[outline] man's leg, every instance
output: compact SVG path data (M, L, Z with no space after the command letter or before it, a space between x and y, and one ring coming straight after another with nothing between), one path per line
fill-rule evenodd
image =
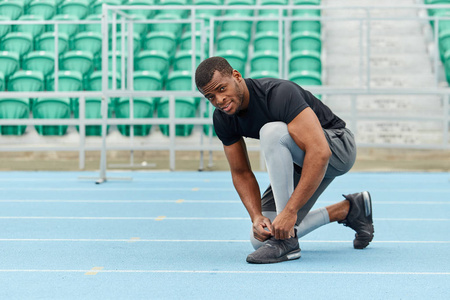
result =
M284 208L301 176L301 169L293 172L293 161L299 166L303 166L304 153L295 143L289 135L286 124L279 122L275 122L264 125L260 132L262 150L265 155L271 184L262 197L263 214L273 220L280 211ZM329 165L324 179L314 195L298 213L297 224L297 235L301 237L321 226L334 221L338 221L355 229L355 220L351 226L347 219L350 209L350 203L353 202L353 207L361 206L361 201L352 200L351 198L332 205L309 212L318 198L335 177L346 173L353 165L356 155L356 150L352 134L347 129L325 132L334 156L330 159L338 169ZM366 222L371 222L371 213L370 218L359 215L354 217L358 219L356 223ZM251 237L252 243L255 249L263 244ZM350 195L355 199L362 198L361 193ZM357 233L354 243L359 238ZM355 207L351 215L355 215ZM274 197L273 187L276 192ZM372 227L372 238L373 236L373 225Z

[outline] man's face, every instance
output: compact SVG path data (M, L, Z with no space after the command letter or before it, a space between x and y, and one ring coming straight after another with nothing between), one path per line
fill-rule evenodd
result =
M244 93L243 89L240 85L242 78L238 71L233 71L233 75L223 76L219 71L215 71L214 75L210 82L200 89L199 89L202 94L211 102L213 106L229 115L232 115L237 113L242 109L242 105L244 101Z

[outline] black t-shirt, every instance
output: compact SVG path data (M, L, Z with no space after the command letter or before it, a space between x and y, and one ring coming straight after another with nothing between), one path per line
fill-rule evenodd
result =
M285 80L269 78L264 78L260 79L244 79L248 88L250 97L248 108L234 115L229 115L216 109L213 116L214 127L217 135L224 145L231 145L240 140L241 137L246 137L259 139L259 130L268 122L280 121L288 124L301 112L306 108L309 107L314 111L324 129L334 129L343 128L346 126L345 122L338 117L322 102L310 93L293 82Z

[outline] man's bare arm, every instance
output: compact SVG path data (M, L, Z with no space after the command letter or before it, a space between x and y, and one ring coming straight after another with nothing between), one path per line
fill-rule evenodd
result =
M240 197L240 198L247 210L253 223L255 238L262 241L270 237L270 233L264 230L264 228L272 229L271 228L270 220L262 216L261 203L261 197L258 183L252 171L245 143L242 137L239 141L229 146L224 146L225 154L229 163L234 186Z

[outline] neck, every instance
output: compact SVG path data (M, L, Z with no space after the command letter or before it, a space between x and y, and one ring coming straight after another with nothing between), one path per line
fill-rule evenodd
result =
M242 80L241 88L243 89L243 98L242 109L245 110L248 108L250 97L249 90L245 81L246 80Z

